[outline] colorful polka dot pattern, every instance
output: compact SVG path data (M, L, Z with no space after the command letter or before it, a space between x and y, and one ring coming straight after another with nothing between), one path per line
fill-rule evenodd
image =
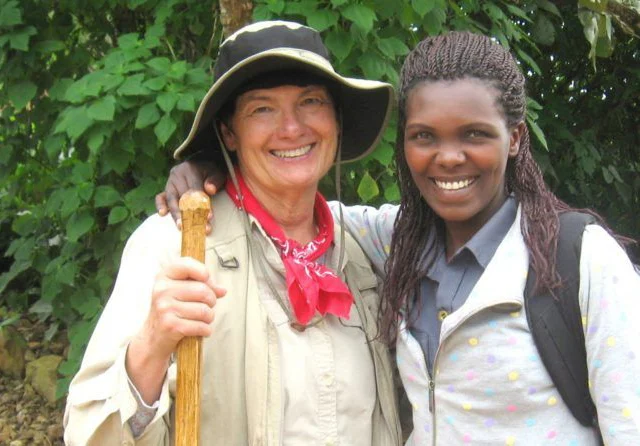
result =
M432 445L435 437L438 445L461 444L486 444L525 445L552 444L578 446L597 444L590 429L582 427L572 416L550 380L530 337L526 316L521 308L497 308L499 295L505 303L521 297L529 265L518 216L466 303L444 320L447 326L435 362L435 411L431 412L429 406L429 381L422 351L417 342L404 332L398 338L397 359L402 380L414 408L414 430L411 438L414 445ZM640 444L640 383L640 325L637 321L640 314L640 280L617 244L601 227L589 226L583 237L581 272L581 298L582 320L589 354L590 388L598 407L599 420L606 444ZM388 254L397 207L384 206L379 210L363 206L345 207L345 222L349 231L358 241L378 271L382 271Z

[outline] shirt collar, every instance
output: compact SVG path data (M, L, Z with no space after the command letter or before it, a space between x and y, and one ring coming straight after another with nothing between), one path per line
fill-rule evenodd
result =
M485 269L492 258L495 252L514 222L517 214L517 204L514 196L508 196L504 203L492 217L483 226L456 254L454 258L463 250L466 249L473 255L478 263Z
M458 250L452 258L449 264L457 261L461 261L463 257L472 262L475 261L485 270L495 252L514 222L517 214L517 202L513 196L508 196L504 203L498 210L473 237ZM444 242L440 251L436 255L435 260L427 272L427 276L432 280L440 281L442 276L445 272L448 264L446 260ZM422 261L427 262L426 258Z

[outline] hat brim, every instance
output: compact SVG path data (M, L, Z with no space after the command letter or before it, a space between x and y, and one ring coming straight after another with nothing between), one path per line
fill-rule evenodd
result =
M389 118L394 98L394 89L389 83L344 77L335 72L327 60L312 52L298 49L286 48L276 48L256 54L235 65L214 83L201 102L188 136L174 152L174 157L179 160L200 152L220 151L219 143L213 128L213 121L217 114L236 89L249 80L261 74L275 71L292 70L304 70L334 82L340 103L342 122L341 137L342 161L354 161L363 157L373 151L381 138Z

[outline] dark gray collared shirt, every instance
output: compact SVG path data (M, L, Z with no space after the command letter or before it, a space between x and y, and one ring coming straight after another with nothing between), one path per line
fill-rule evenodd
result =
M430 374L432 375L435 356L439 343L442 320L463 305L493 256L497 248L515 221L518 206L515 198L510 196L501 207L481 229L463 246L455 254L449 262L447 262L443 243L443 248L421 282L419 299L412 309L409 320L413 322L409 330L422 347Z

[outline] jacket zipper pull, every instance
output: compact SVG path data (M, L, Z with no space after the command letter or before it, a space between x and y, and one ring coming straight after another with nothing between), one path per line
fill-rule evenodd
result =
M434 381L430 379L429 382L429 409L430 413L434 413L435 401L435 383Z

